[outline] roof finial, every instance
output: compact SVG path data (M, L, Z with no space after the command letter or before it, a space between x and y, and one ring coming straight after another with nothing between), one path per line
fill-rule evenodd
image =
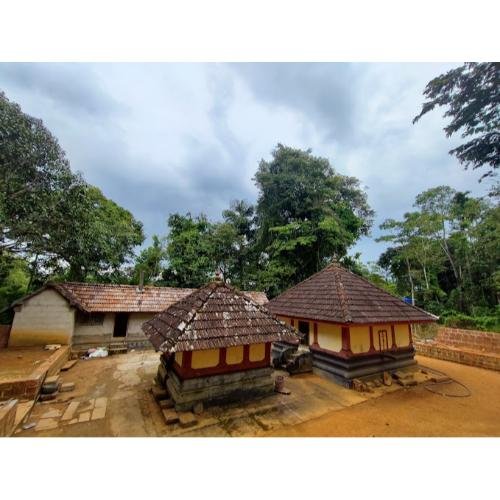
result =
M222 268L217 268L215 272L215 281L218 282L222 282L223 280L223 273L221 269Z

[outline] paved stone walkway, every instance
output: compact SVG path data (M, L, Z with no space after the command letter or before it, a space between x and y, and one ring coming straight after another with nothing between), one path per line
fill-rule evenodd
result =
M196 425L187 429L175 424L167 427L160 409L150 392L159 362L159 355L152 351L138 351L101 359L81 360L68 371L59 373L62 381L75 383L75 391L62 393L53 401L36 404L28 421L37 423L34 428L17 432L16 436L259 436L278 429L302 424L332 412L339 411L402 389L398 384L387 387L374 388L372 393L359 393L344 388L319 376L308 374L287 377L285 386L292 391L290 395L275 394L259 400L222 407L209 408L197 417Z

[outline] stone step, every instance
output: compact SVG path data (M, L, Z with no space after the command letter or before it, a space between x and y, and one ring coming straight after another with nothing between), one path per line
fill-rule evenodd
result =
M109 355L120 354L125 354L129 351L128 350L127 346L114 347L110 346L108 350Z
M175 424L179 422L179 415L175 410L171 409L163 409L162 411L165 421L166 425L171 425Z
M169 409L174 407L175 405L174 401L172 399L168 398L169 399L165 399L159 400L157 401L161 409Z
M196 417L193 413L189 412L183 412L179 413L179 423L182 428L186 428L191 427L197 424L198 422L197 418Z
M153 386L151 389L152 394L156 401L159 401L163 400L168 399L169 395L167 391L166 390L162 388L157 386Z

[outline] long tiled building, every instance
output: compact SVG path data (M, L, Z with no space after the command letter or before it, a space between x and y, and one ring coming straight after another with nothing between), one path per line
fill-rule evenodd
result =
M99 284L64 282L66 283L49 283L35 292L14 302L11 306L14 310L14 316L9 335L9 346L26 346L52 344L72 345L75 349L120 342L131 347L150 345L141 329L142 324L160 312L191 294L196 289L184 288ZM254 300L262 304L267 302L266 294L259 292L245 292Z

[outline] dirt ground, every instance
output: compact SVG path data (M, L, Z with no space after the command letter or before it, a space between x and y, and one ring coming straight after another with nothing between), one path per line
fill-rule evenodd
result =
M487 437L500 436L500 373L492 371L421 356L416 356L420 365L444 372L449 376L465 385L471 392L470 397L448 397L431 393L421 385L392 393L375 400L369 400L363 403L338 412L331 412L319 418L294 426L288 426L270 434L277 436L291 436L384 437L420 437L483 436ZM446 386L441 386L440 392L446 392ZM465 392L455 388L455 393Z
M53 354L53 351L45 350L41 347L25 348L27 347L12 347L8 349L0 349L0 380L8 380L25 377L32 373L34 369Z
M181 428L178 424L167 426L150 390L158 365L158 354L151 351L139 351L126 354L85 361L81 359L70 371L60 373L63 382L75 382L75 391L60 394L56 401L35 404L28 421L37 424L33 429L17 431L15 435L20 436L500 436L500 373L419 356L419 364L442 371L466 385L472 393L470 397L454 398L433 394L423 387L428 377L417 372L418 386L403 388L395 383L390 387L376 388L372 394L354 392L313 374L308 374L287 378L286 385L291 391L290 395L273 395L261 400L224 407L209 408L198 418L195 426L189 429ZM465 392L461 387L455 386L455 393Z

